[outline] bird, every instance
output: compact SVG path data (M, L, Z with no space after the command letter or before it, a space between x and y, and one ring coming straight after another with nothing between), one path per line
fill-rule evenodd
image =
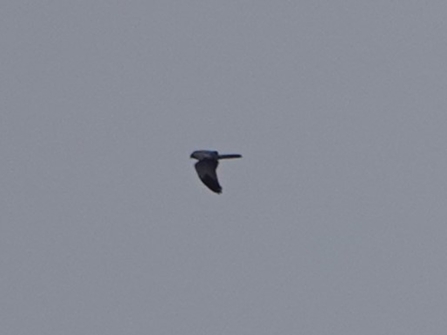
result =
M216 172L217 167L220 159L226 159L239 158L243 157L239 154L226 154L220 155L217 151L205 150L198 150L191 153L190 157L198 160L199 161L195 164L195 168L199 177L204 184L212 191L218 194L222 193L222 188L219 183Z

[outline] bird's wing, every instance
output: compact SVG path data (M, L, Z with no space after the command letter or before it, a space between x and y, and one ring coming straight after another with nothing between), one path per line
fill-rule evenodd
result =
M195 167L199 177L204 184L210 189L214 192L221 193L222 189L219 184L216 172L216 169L218 165L218 161L210 159L201 160L195 164Z

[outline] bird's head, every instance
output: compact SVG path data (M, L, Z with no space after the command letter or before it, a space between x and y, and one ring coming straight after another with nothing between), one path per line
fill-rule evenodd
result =
M198 151L194 151L190 156L190 158L193 158L198 160L207 159L217 159L218 157L218 153L217 151L201 150L196 150Z

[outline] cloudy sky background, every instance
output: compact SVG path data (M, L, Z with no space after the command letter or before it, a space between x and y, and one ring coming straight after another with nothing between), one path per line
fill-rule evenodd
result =
M28 1L3 1L0 10L0 204L0 334L319 334L445 334L447 297L447 30L445 1L357 1L351 0L329 1ZM199 182L189 156L195 149L216 149L223 153L241 153L245 158L221 163L218 171L224 194L215 195Z

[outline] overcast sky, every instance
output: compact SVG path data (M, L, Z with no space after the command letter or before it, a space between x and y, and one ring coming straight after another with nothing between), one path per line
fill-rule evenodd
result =
M15 335L229 334L392 335L446 334L447 325L447 2L442 0L238 1L98 1L4 0L0 7L0 333ZM198 179L189 153L198 149L215 149L222 153L241 153L243 159L221 162L218 171L224 194L213 194Z

